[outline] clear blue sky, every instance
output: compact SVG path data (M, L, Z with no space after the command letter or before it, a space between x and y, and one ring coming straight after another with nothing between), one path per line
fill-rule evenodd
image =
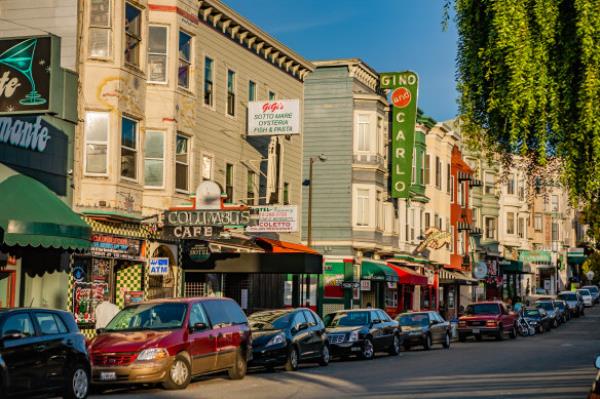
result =
M341 58L361 58L379 72L411 69L417 72L420 78L419 105L425 113L440 121L454 117L457 113L455 74L456 46L457 35L454 23L450 21L448 30L444 32L441 27L443 8L440 0L222 0L239 13L308 60L319 60Z

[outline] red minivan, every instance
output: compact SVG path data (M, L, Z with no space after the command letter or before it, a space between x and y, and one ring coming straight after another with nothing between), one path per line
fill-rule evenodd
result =
M227 298L183 298L181 299L157 300L128 306L119 312L104 329L98 330L98 335L89 343L89 352L92 363L92 382L95 386L140 383L161 383L165 389L185 389L193 376L220 371L227 371L231 380L244 378L252 352L251 334L246 316L236 302Z

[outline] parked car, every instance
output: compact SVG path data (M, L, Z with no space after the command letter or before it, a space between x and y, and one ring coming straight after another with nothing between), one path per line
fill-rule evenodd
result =
M386 351L391 355L398 355L402 345L399 326L398 322L391 319L387 313L379 309L354 309L352 310L344 310L329 314L324 317L324 321L332 355L344 357L355 355L367 360L373 359L377 351Z
M583 300L580 295L576 292L570 291L563 291L558 294L557 298L563 300L567 303L570 312L572 316L578 317L584 315L584 307Z
M185 299L157 300L129 306L120 311L109 323L106 328L98 330L98 335L91 341L89 348L92 364L92 382L100 386L106 384L159 383L166 389L185 389L193 376L219 371L227 371L231 379L241 379L246 375L247 363L252 354L250 330L246 316L236 302L227 298L187 298Z
M557 299L553 301L554 305L557 310L558 311L562 321L564 323L570 320L571 316L568 306L565 300Z
M540 334L544 333L546 331L550 331L552 327L552 319L548 315L546 311L542 308L525 308L523 311L523 316L531 326L535 328L536 332Z
M600 291L598 287L594 285L586 285L588 286L584 286L581 288L589 290L592 295L593 303L600 303Z
M488 301L486 302L480 302L468 305L463 316L459 317L458 331L459 341L464 342L468 336L473 335L476 340L481 340L483 336L493 336L500 340L504 339L504 335L508 333L511 339L515 339L517 335L517 315L509 311L504 303L497 301Z
M423 346L425 350L430 350L433 344L440 344L445 348L449 348L451 341L451 330L450 323L443 319L439 313L432 311L424 312L404 313L397 316L396 319L399 323L403 341L403 347L407 350L416 345Z
M600 356L597 356L595 360L595 368L599 370L594 381L590 392L587 397L589 399L600 399Z
M47 309L16 308L12 309L0 309L0 398L13 396L26 397L42 394L62 395L63 398L76 399L83 399L88 396L90 377L90 364L84 336L80 332L72 315L68 312Z
M544 309L551 321L552 328L557 328L561 324L561 320L560 315L558 310L555 306L553 300L545 300L541 301L536 301L534 307Z
M274 310L255 313L249 317L249 321L253 339L253 356L250 366L261 366L270 369L283 365L287 371L296 371L300 362L317 362L322 366L327 366L330 359L330 351L324 324L318 315L308 309L299 308L295 309Z
M581 295L583 302L584 306L587 307L592 307L593 305L593 299L592 295L590 291L586 289L577 289L577 293Z

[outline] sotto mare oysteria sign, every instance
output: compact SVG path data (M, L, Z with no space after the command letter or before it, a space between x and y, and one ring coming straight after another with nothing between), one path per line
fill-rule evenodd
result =
M288 100L264 101L253 101L248 103L248 136L254 136L287 135L300 134L300 107L298 99L286 99Z
M380 74L380 88L391 90L392 114L393 121L392 126L392 198L408 198L410 189L416 117L417 111L418 77L416 73L410 71L385 73Z
M180 210L176 211L166 211L164 217L165 237L184 239L206 239L218 236L221 231L226 227L246 226L250 221L250 211L246 210L242 211L238 210Z

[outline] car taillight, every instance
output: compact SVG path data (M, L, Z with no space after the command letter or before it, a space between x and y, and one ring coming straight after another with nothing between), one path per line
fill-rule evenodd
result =
M459 321L458 325L461 327L465 327L467 325L466 321Z
M486 326L492 327L496 327L497 322L493 320L489 320L486 322Z

